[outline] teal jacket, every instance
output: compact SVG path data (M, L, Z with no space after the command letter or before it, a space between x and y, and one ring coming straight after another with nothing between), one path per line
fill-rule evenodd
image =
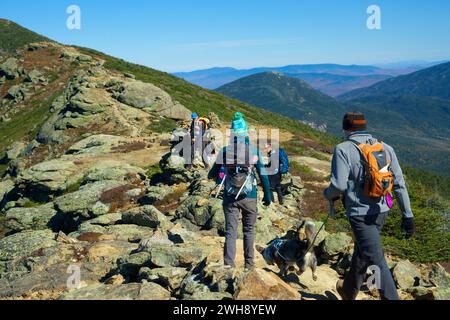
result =
M255 147L252 152L258 157L258 161L255 165L256 170L262 184L264 193L264 201L270 204L271 200L270 184L263 162L262 164L260 153ZM212 167L208 174L208 179L215 180L217 179L219 173L223 163L219 163L216 161ZM257 198L257 187L258 186L254 185L252 191L248 194L247 194L246 198ZM227 147L224 147L218 155L217 159L224 159L224 155L226 154ZM224 197L227 197L226 193Z

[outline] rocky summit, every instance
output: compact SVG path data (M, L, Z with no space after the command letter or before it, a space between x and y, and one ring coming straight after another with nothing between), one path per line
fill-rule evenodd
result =
M353 247L352 238L346 233L322 229L313 248L319 260L316 282L308 271L298 277L294 272L282 277L276 266L267 265L261 255L257 254L255 269L244 270L242 241L238 241L237 267L232 269L223 266L224 226L225 222L220 199L212 196L216 183L207 179L207 171L201 163L187 169L182 158L170 153L172 128L184 126L192 111L178 100L180 95L171 94L171 84L152 83L152 79L108 67L104 57L95 52L48 42L29 44L10 55L0 58L0 127L4 152L0 185L0 299L52 299L81 300L90 299L139 300L184 299L188 300L279 299L305 300L338 299L335 283L348 269ZM307 187L297 169L283 178L285 194L284 205L274 204L267 209L260 204L256 232L256 243L263 246L275 239L291 236L300 219L312 220L318 229L323 223L306 214L310 201L310 185L320 186L329 170L329 154L310 137L305 137L310 151L321 156L300 158L294 152L291 159L302 161L310 167L315 177ZM441 265L416 265L408 261L390 257L392 272L402 296L409 299L450 299L449 275ZM208 114L219 129L224 129L222 123L229 120L224 115ZM357 299L375 299L376 293L364 289ZM289 141L297 139L292 133L282 131L282 140ZM202 92L203 97L214 94Z

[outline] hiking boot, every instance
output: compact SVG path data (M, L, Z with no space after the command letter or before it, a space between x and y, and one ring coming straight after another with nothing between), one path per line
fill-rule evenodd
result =
M245 264L244 271L245 272L250 272L254 270L255 268L254 264Z
M336 284L336 290L339 295L340 296L342 300L351 300L346 294L343 287L344 281L344 280L340 279L342 280L338 280Z

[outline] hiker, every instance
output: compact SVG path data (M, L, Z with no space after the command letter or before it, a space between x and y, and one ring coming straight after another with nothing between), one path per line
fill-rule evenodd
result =
M266 150L268 159L268 163L266 166L266 170L270 182L271 190L272 201L274 202L273 190L276 191L279 204L283 206L283 196L281 184L282 179L282 175L288 173L289 167L289 161L285 150L279 147L278 150L272 148L272 144L270 141L266 143ZM274 168L271 168L273 164Z
M199 117L197 113L193 113L191 117L192 120L190 128L191 144L192 148L191 149L191 162L188 166L189 169L194 161L197 154L199 154L206 168L210 167L209 166L208 160L203 158L203 151L204 151L209 142L206 138L206 134L209 129L209 120L205 117Z
M345 115L343 121L343 129L347 140L335 148L332 161L331 184L324 192L325 198L332 202L338 200L343 195L343 201L350 224L353 231L355 246L350 269L343 280L338 281L336 288L343 300L354 300L356 297L365 278L367 268L376 265L379 269L380 282L378 288L382 299L391 300L399 300L399 298L393 278L385 259L380 237L380 233L388 213L392 205L391 190L396 195L402 215L401 229L408 239L415 233L415 226L408 193L399 163L393 148L383 142L379 142L372 135L367 132L367 123L363 113L353 112Z
M234 116L231 129L232 129L229 145L221 150L217 158L208 175L208 178L214 180L218 177L222 164L225 169L224 174L224 182L223 207L225 218L225 224L226 230L225 234L224 263L226 266L235 267L236 245L240 213L242 214L245 267L248 270L252 268L254 264L254 248L255 226L258 214L257 205L257 188L256 173L257 173L263 186L264 193L263 202L264 206L269 206L271 202L269 182L257 148L250 144L247 125L242 114L238 112Z

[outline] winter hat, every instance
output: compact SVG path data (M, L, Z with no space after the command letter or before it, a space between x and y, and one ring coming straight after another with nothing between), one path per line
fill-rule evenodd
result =
M198 118L198 114L196 113L192 113L191 118L192 119L194 120Z
M233 118L231 126L232 132L235 136L245 137L248 136L248 127L246 121L245 121L241 112L236 112Z
M343 129L346 131L363 131L367 130L367 121L366 121L363 113L359 112L350 112L345 114L343 121Z

